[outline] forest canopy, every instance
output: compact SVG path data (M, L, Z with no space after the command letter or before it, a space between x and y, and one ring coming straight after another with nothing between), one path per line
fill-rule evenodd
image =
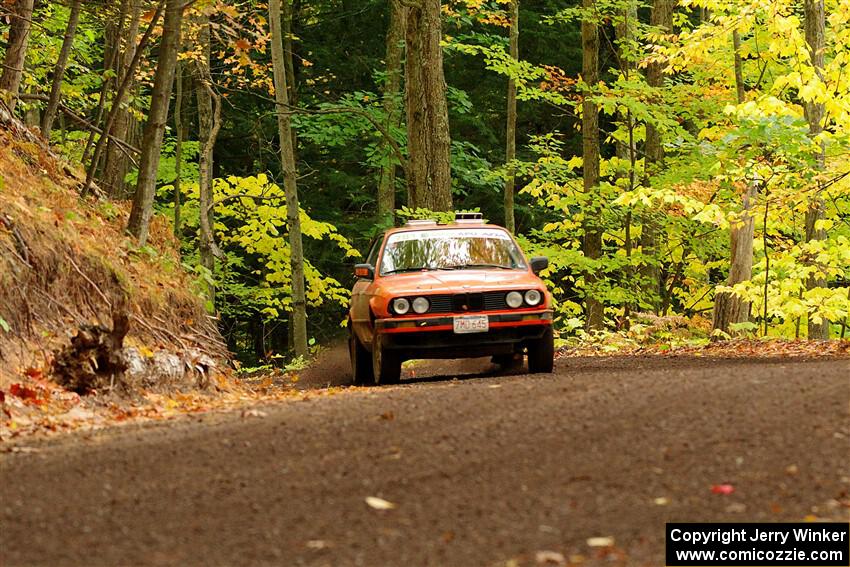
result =
M850 283L850 4L847 0L645 0L271 0L267 2L220 0L0 0L0 116L19 119L83 174L80 197L120 203L133 244L145 248L153 215L169 219L183 259L229 347L246 363L285 361L341 334L354 265L382 230L409 218L444 217L448 210L476 211L513 231L528 255L547 255L551 263L543 274L556 299L555 327L562 341L597 341L616 334L630 341L669 340L671 325L684 328L683 340L710 341L741 335L820 339L847 337Z

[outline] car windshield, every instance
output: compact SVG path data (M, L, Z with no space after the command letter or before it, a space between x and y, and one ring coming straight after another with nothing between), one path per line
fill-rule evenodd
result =
M429 270L496 269L526 269L522 255L514 242L505 231L482 228L480 229L449 229L399 232L389 236L382 256L380 271L381 275L396 273Z

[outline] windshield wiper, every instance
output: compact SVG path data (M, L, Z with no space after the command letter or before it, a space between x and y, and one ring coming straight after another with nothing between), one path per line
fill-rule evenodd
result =
M437 268L443 270L456 270L471 269L490 268L510 270L516 269L515 268L508 266L493 264L465 264L463 265L458 265L448 266Z

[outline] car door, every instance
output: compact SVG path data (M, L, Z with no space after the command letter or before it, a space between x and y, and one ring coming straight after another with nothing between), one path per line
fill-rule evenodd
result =
M372 325L370 309L370 300L374 293L375 282L367 278L358 278L352 289L351 306L350 314L354 331L361 342L367 345L371 344L372 336ZM383 236L374 241L367 257L366 262L378 269L376 265L383 240Z

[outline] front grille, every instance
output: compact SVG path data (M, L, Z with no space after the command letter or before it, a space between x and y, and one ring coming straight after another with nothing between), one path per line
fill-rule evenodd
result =
M484 294L484 310L499 310L508 309L508 306L506 302L506 292L492 292Z
M452 311L453 301L451 295L436 295L432 296L427 296L430 302L430 306L429 313L449 313Z
M430 308L428 313L462 313L508 309L505 299L507 291L498 291L496 292L472 293L433 295L426 296L430 302Z

